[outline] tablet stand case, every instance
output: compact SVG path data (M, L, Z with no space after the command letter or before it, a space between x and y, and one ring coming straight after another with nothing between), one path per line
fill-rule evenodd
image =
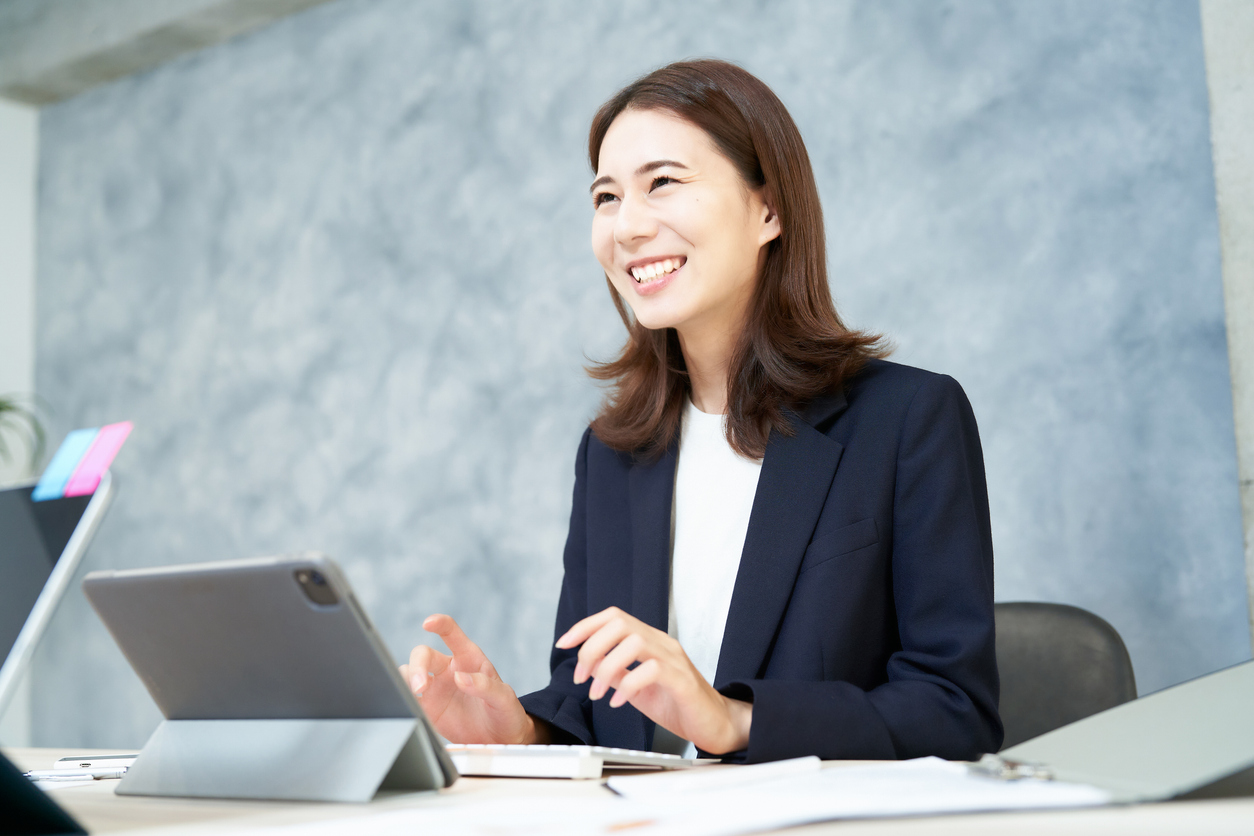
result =
M1059 780L1088 784L1108 790L1116 803L1254 795L1254 661L1249 661L1163 690L1086 718L1000 752L1001 759L1043 765Z
M83 582L83 590L166 717L117 786L118 794L167 796L367 802L380 790L435 790L453 783L458 773L336 565L322 554L309 554L146 569L93 572ZM314 582L324 600L315 600L302 591L304 582Z
M200 720L166 720L158 727L117 787L117 794L349 802L369 802L379 789L412 791L438 789L446 783L431 742L413 718L378 719Z

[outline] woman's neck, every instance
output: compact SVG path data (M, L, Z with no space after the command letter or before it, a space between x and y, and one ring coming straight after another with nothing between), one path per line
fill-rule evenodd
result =
M702 330L694 334L690 331L677 331L688 374L692 401L699 411L710 414L723 414L727 412L728 392L728 374L738 335L731 329Z

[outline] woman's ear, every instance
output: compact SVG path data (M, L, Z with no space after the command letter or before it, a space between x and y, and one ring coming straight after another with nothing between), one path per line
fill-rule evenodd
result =
M769 200L764 197L761 208L761 221L759 239L759 245L763 246L779 237L782 231L778 214Z

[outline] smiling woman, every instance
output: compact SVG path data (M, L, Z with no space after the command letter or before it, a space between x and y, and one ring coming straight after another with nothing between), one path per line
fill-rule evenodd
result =
M729 439L739 453L761 458L770 428L788 432L782 409L838 387L869 357L881 355L876 338L846 329L836 313L828 286L822 213L804 142L783 105L766 85L733 65L710 61L665 67L623 90L600 109L590 130L589 157L599 176L594 182L593 249L605 270L630 338L620 360L594 369L594 376L618 382L618 391L593 427L598 436L621 449L662 450L678 430L682 401L665 382L673 366L726 391L725 402L704 405L698 392L692 400L707 413L728 413ZM617 242L620 260L636 250L697 246L687 235L699 236L707 279L689 279L690 291L659 305L645 301L663 282L637 284L634 294L612 249ZM694 369L706 355L719 358L733 368ZM631 167L633 156L641 158L630 182L614 169ZM702 95L702 83L714 83L725 95ZM627 316L618 295L630 303L636 322ZM696 323L676 320L685 314L703 314ZM679 345L669 345L667 328L674 328ZM627 262L628 270L650 260L648 256ZM665 156L666 149L676 149L679 160ZM641 425L639 415L659 416ZM631 226L644 223L644 237ZM682 309L685 298L698 309ZM704 80L690 73L698 65ZM637 402L662 400L646 408Z
M779 99L756 77L724 61L694 61L665 66L620 91L594 117L588 147L594 170L592 244L629 335L621 356L589 372L614 386L580 445L549 687L519 699L449 615L430 616L423 626L443 638L452 656L418 645L402 670L441 734L456 742L583 742L637 749L686 747L744 762L815 754L825 758L975 757L1001 744L992 601L992 550L981 447L974 417L961 388L950 378L886 362L878 338L843 326L828 288L822 215L809 159L797 128Z

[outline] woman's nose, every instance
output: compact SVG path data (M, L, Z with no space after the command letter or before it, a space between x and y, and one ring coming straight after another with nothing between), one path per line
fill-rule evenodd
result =
M657 222L644 198L627 195L621 201L615 220L614 235L618 243L627 243L653 237L657 230Z

